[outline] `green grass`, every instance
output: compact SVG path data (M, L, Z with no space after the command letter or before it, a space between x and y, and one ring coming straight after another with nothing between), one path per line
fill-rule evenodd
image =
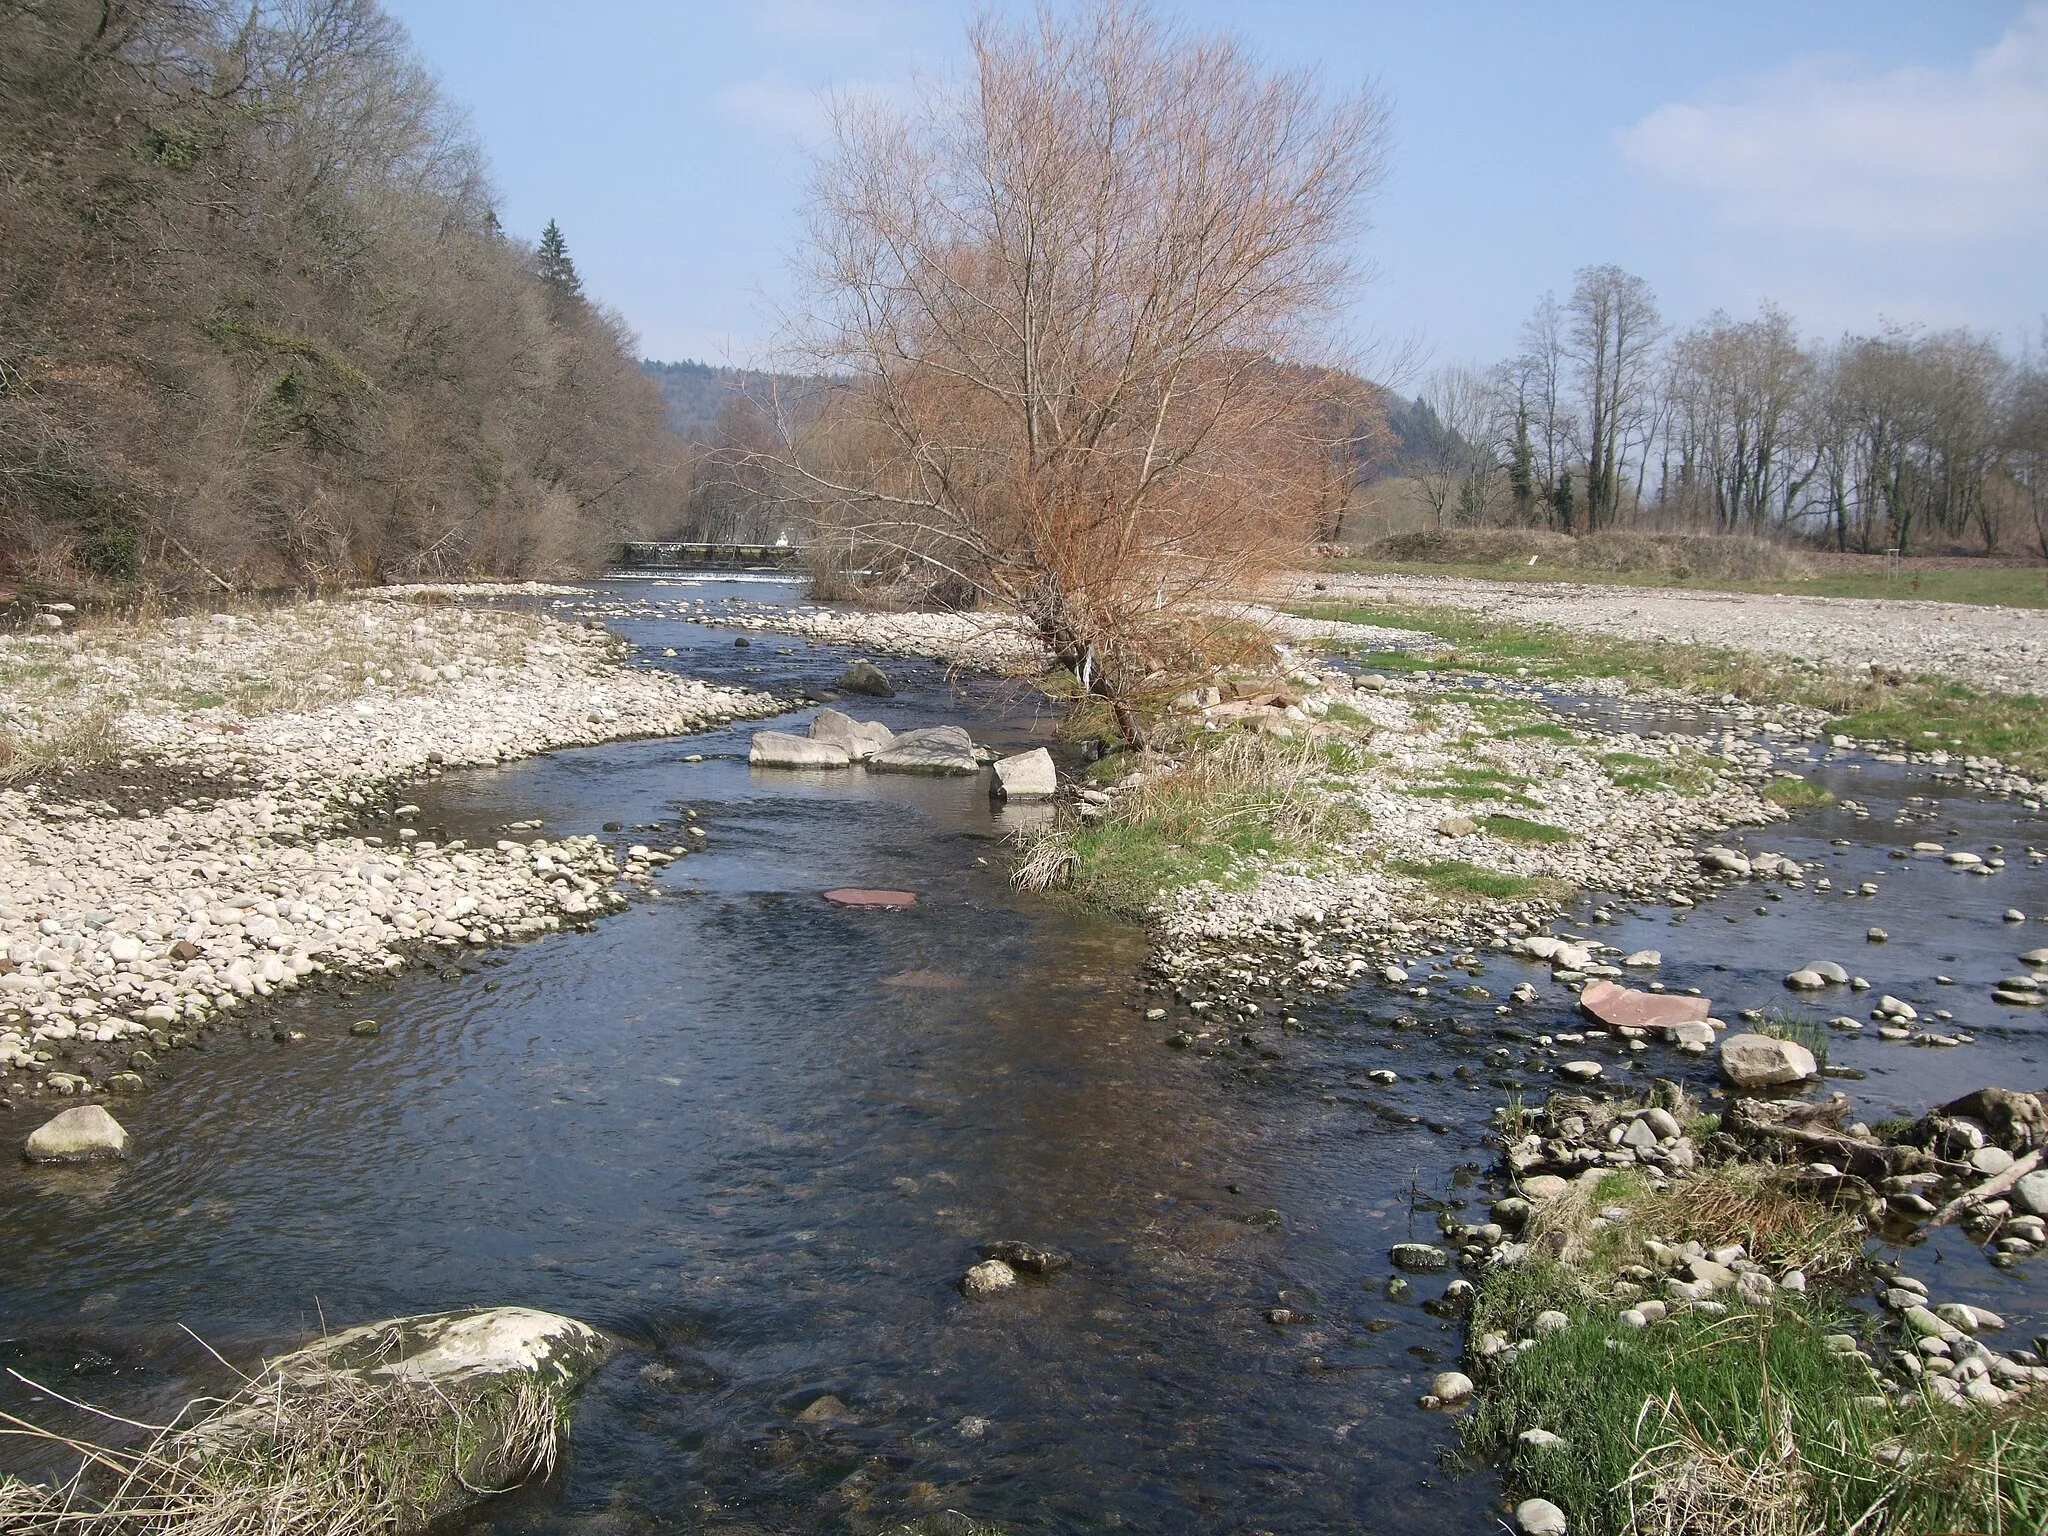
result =
M1764 798L1786 809L1808 809L1832 804L1835 798L1832 792L1822 786L1802 777L1793 776L1774 780L1764 791Z
M1829 732L1994 758L2031 775L2048 774L2048 709L2036 695L1993 694L1945 678L1829 671L1816 663L1772 658L1711 646L1630 641L1542 626L1496 622L1445 606L1380 604L1362 607L1322 603L1298 607L1295 612L1372 627L1422 631L1442 638L1449 652L1427 656L1366 650L1359 659L1381 672L1436 670L1510 673L1536 680L1564 682L1587 677L1619 677L1638 687L1668 687L1759 704L1794 703L1827 713ZM1648 780L1621 787L1655 788Z
M2048 569L2039 566L1913 569L1909 561L1900 575L1834 573L1749 580L1704 576L1679 577L1643 569L1612 571L1538 563L1445 563L1338 560L1320 563L1317 568L1348 573L1418 575L1509 582L1555 583L1559 582L1685 590L1943 602L2037 609L2048 608Z
M1684 1478L1715 1501L1707 1520L1684 1529L1814 1536L1851 1529L1904 1536L1960 1531L2035 1532L2048 1520L2048 1404L2028 1399L1996 1411L1936 1409L1911 1398L1879 1408L1875 1384L1859 1364L1827 1347L1828 1314L1790 1299L1762 1311L1735 1308L1723 1319L1685 1313L1641 1331L1621 1327L1569 1271L1532 1262L1488 1276L1473 1312L1472 1329L1529 1338L1537 1311L1562 1310L1572 1321L1490 1375L1478 1409L1462 1426L1468 1450L1502 1465L1512 1486L1562 1506L1575 1534L1608 1536L1639 1529L1660 1529L1657 1496ZM1918 1453L1907 1470L1894 1470L1872 1454L1888 1442ZM1532 1448L1517 1438L1528 1427L1562 1436L1562 1447ZM1888 1516L1879 1523L1856 1523L1880 1503Z
M1813 1054L1817 1063L1824 1067L1828 1061L1830 1036L1825 1026L1799 1014L1780 1008L1767 1010L1763 1021L1751 1026L1755 1033L1802 1045Z
M1395 872L1419 879L1440 893L1469 899L1510 900L1541 896L1556 896L1559 892L1558 882L1498 872L1463 860L1396 860L1389 865Z
M1510 737L1520 739L1540 739L1566 743L1576 742L1581 738L1570 729L1554 722L1544 721L1517 727L1507 733Z
M1576 835L1562 827L1503 814L1493 814L1480 819L1479 826L1488 833L1507 841L1530 844L1558 844L1576 841Z
M1330 791L1328 775L1338 767L1331 749L1343 743L1286 743L1237 731L1194 736L1176 772L1149 780L1141 789L1121 796L1105 820L1051 830L1029 845L1014 875L1027 889L1067 888L1085 903L1121 915L1141 918L1165 893L1207 880L1231 889L1253 883L1265 859L1320 860L1364 824L1364 814L1349 797Z

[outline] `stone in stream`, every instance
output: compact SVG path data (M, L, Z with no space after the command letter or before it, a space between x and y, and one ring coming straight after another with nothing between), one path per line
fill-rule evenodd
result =
M867 659L859 659L850 663L841 675L837 685L839 691L886 698L894 696L895 692L890 680L880 667Z
M1008 1264L998 1259L990 1259L977 1264L969 1269L958 1284L962 1294L970 1300L987 1299L1015 1288L1018 1283L1017 1272Z
M1072 1257L1061 1251L1016 1240L997 1240L980 1245L977 1251L981 1259L1002 1261L1016 1270L1041 1276L1048 1276L1068 1268L1072 1262Z
M1796 990L1820 990L1828 984L1826 978L1810 968L1803 968L1789 973L1784 979L1785 985Z
M1538 1497L1521 1501L1515 1508L1516 1526L1522 1536L1568 1536L1568 1520L1563 1510L1552 1502Z
M40 1164L58 1164L127 1159L131 1140L127 1132L102 1105L88 1105L65 1110L35 1130L26 1141L23 1151L25 1160Z
M1576 1060L1563 1063L1559 1069L1561 1074L1580 1082L1589 1082L1603 1075L1603 1068L1600 1063L1588 1060Z
M1830 984L1846 984L1851 980L1848 971L1838 963L1830 961L1810 961L1802 969L1817 975Z
M901 890L844 887L828 890L823 893L823 898L832 905L849 908L864 908L875 907L893 909L917 906L917 893Z
M850 1420L854 1417L843 1400L835 1394L828 1392L815 1399L794 1416L796 1422L806 1424L832 1423Z
M2048 1217L2048 1170L2037 1170L2022 1177L2014 1187L2014 1198L2027 1212L2035 1216Z
M867 766L872 771L948 775L977 773L980 767L967 732L958 726L936 726L905 732L895 737L890 747L867 758Z
M1399 1268L1413 1272L1438 1272L1448 1269L1450 1261L1448 1253L1442 1248L1427 1243L1409 1242L1394 1245L1390 1251L1390 1259Z
M759 731L751 739L748 760L750 767L786 769L842 769L850 766L852 760L847 751L838 746L785 732Z
M1650 993L1623 987L1612 981L1601 979L1588 984L1578 997L1580 1011L1609 1027L1668 1028L1683 1023L1703 1021L1711 1015L1711 999L1666 993Z
M535 1409L560 1422L574 1393L608 1356L612 1342L596 1329L567 1317L527 1308L500 1307L400 1317L341 1330L308 1347L266 1362L254 1403L217 1414L175 1437L190 1459L200 1461L226 1453L241 1458L245 1442L266 1442L276 1435L281 1403L283 1423L293 1424L292 1399L303 1394L310 1404L306 1419L318 1423L322 1398L332 1398L343 1381L353 1389L407 1389L436 1419L430 1426L406 1421L405 1432L426 1440L425 1461L459 1469L430 1487L387 1488L385 1506L398 1515L390 1530L405 1536L480 1501L491 1490L510 1489L553 1463L553 1434L545 1457L534 1457L532 1421ZM318 1451L368 1459L374 1444L352 1445L344 1428L340 1445L320 1444ZM372 1418L363 1433L372 1438L395 1427Z
M2048 968L2048 948L2037 948L2024 953L2019 957L2023 963L2035 968Z
M1661 952L1653 949L1638 950L1626 956L1621 963L1626 968L1652 969L1660 967L1662 963Z
M1475 1385L1470 1377L1461 1372L1449 1371L1440 1373L1433 1379L1429 1396L1432 1406L1453 1406L1464 1402L1473 1395Z
M811 740L839 748L853 761L861 761L889 747L894 742L894 734L889 727L878 721L861 722L842 712L828 708L820 711L809 727L809 736Z
M1757 1089L1804 1083L1818 1075L1817 1061L1809 1050L1796 1042L1776 1039L1768 1036L1747 1033L1728 1036L1720 1045L1720 1069L1725 1081L1740 1089Z
M993 797L1007 801L1035 800L1051 797L1057 790L1056 768L1049 752L1043 747L1001 758L993 766L991 793Z

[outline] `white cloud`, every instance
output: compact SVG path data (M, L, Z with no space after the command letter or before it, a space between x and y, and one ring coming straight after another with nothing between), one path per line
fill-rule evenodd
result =
M1962 67L1913 66L1881 72L1850 58L1808 58L1743 82L1715 100L1662 106L1617 135L1625 160L1673 185L1705 194L1724 225L1917 243L2021 235L2048 227L2048 2L2025 8L2008 32Z

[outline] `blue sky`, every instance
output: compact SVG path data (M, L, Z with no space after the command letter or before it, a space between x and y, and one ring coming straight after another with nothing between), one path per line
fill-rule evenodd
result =
M1545 289L1568 291L1574 268L1611 260L1650 279L1668 319L1687 324L1718 306L1742 315L1771 298L1821 338L1890 321L1993 330L2013 349L2040 334L2048 292L2048 0L1719 0L1710 4L1442 0L1437 4L1190 1L1160 8L1192 28L1233 30L1274 64L1315 67L1333 87L1374 81L1392 105L1396 145L1365 248L1379 275L1354 303L1360 334L1420 341L1422 365L1488 361L1512 349L1520 322ZM558 217L589 290L625 314L650 356L757 361L783 297L808 146L817 142L823 91L902 91L914 75L956 66L969 7L935 0L581 0L386 0L484 139L509 229L529 239Z

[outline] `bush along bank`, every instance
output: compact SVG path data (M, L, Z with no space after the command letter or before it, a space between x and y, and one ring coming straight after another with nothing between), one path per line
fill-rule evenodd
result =
M1534 1111L1514 1103L1495 1112L1501 1148L1489 1221L1465 1225L1444 1217L1444 1247L1391 1255L1398 1267L1449 1267L1452 1253L1476 1282L1454 1282L1451 1299L1469 1306L1466 1370L1441 1375L1424 1406L1463 1409L1467 1452L1500 1466L1515 1494L1515 1521L1527 1533L1711 1532L1763 1536L2040 1531L2048 1515L2048 1336L2025 1344L2005 1317L1939 1297L1925 1280L1867 1254L1873 1233L1909 1241L1914 1226L1960 1220L1996 1264L2016 1263L2048 1242L2048 1176L2040 1176L2048 1113L2039 1095L1985 1088L1884 1136L1856 1121L1841 1094L1819 1103L1738 1095L1720 1116L1704 1114L1674 1083L1660 1079L1645 1098L1559 1091Z

